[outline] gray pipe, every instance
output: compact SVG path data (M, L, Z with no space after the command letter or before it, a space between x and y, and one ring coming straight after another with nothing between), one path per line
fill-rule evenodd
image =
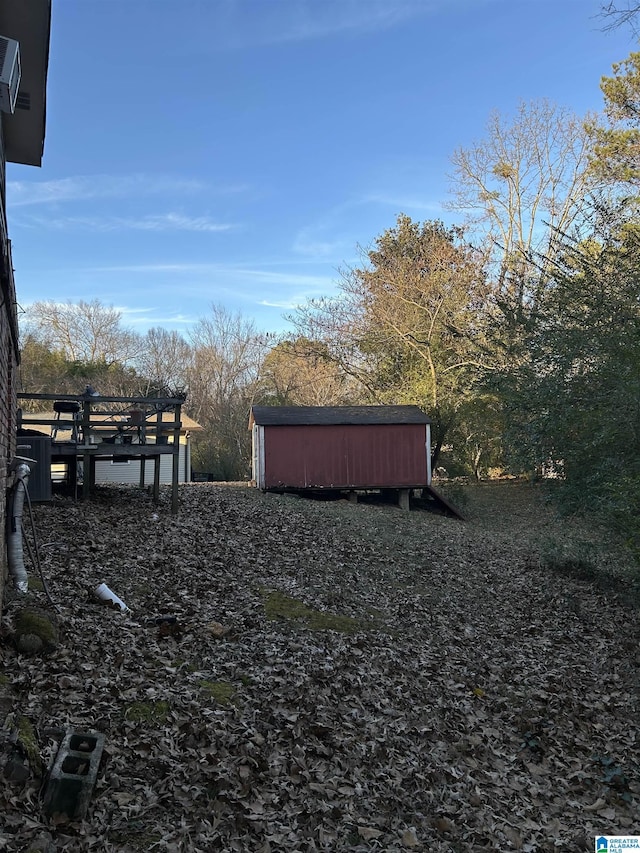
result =
M28 590L28 577L24 562L22 516L29 475L32 471L26 463L19 463L15 470L15 482L11 492L8 522L7 551L9 570L15 587L20 594L26 594Z

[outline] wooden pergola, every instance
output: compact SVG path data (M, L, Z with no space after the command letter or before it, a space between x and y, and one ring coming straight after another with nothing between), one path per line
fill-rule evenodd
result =
M140 460L140 487L145 488L145 461L150 458L154 461L153 496L155 503L159 498L161 456L172 455L172 492L171 509L174 514L178 512L179 448L183 397L135 397L105 396L87 393L80 395L23 393L17 395L19 401L52 402L56 417L41 417L38 412L22 412L20 426L24 428L47 427L52 434L51 455L52 461L64 462L72 468L76 477L78 462L83 462L82 498L88 498L95 487L95 463L98 458L126 457ZM63 429L71 432L71 439L58 441L58 432Z

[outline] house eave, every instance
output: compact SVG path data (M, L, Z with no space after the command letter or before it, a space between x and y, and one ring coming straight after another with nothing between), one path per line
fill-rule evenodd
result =
M2 113L2 123L6 161L33 166L41 166L44 149L46 114L46 91L51 23L51 0L4 0L0 5L0 35L17 40L20 44L22 78L18 94L19 104L13 114Z

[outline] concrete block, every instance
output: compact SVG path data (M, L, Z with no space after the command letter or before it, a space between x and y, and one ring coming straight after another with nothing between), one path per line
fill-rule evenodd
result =
M50 773L44 796L44 810L49 815L65 813L70 820L83 819L86 814L95 783L104 746L104 734L69 730L62 741Z

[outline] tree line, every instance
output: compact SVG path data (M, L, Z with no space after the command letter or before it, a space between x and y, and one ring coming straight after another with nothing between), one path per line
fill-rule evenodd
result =
M432 417L434 467L443 466L451 473L482 477L496 471L554 473L558 480L557 494L568 508L596 510L620 528L634 547L640 546L640 230L637 187L640 176L640 53L633 53L601 81L605 107L600 115L578 116L545 100L520 104L514 116L491 114L482 140L453 152L450 209L459 213L460 224L449 226L438 220L416 222L405 214L360 252L358 263L340 272L337 295L308 301L287 317L294 332L283 338L260 333L251 320L215 304L186 337L157 327L140 336L123 326L120 313L98 301L71 303L39 302L31 306L23 331L22 380L24 391L76 391L88 382L108 394L186 393L185 411L205 427L195 446L195 465L221 479L245 478L250 466L249 410L253 403L283 405L418 404Z

